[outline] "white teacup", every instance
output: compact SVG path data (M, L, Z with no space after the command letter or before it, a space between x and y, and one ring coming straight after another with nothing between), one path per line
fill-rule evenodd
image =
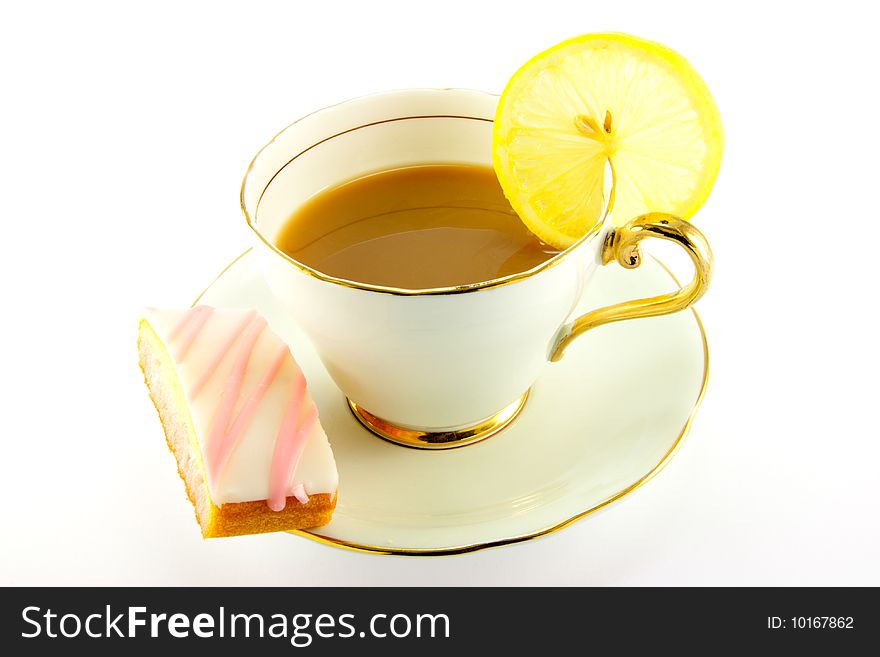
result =
M275 246L276 237L294 209L323 189L377 171L424 163L465 163L491 166L491 132L498 97L478 91L417 89L384 93L351 100L310 114L283 130L255 156L243 180L240 205L254 234L265 278L279 301L308 334L330 375L346 396L357 418L379 436L407 445L428 448L456 447L488 437L508 424L525 404L528 392L548 360L558 360L569 341L590 328L612 321L670 313L686 308L702 295L710 281L712 255L702 233L685 221L659 212L641 216L622 227L603 225L564 252L526 272L466 286L417 290L385 287L331 277L290 258ZM647 235L677 241L689 252L697 269L693 281L675 293L599 309L572 320L571 315L594 268L613 260L630 269L639 265L638 242Z

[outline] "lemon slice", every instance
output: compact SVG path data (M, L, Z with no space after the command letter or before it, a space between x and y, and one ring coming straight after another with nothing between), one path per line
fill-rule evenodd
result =
M493 162L497 177L514 210L540 239L556 248L566 248L593 229L602 219L605 170L609 159L614 175L612 221L619 225L645 212L666 212L686 219L692 216L708 197L719 169L723 147L723 134L719 113L705 84L682 56L659 44L623 34L588 34L565 41L531 59L513 75L499 101L493 131Z

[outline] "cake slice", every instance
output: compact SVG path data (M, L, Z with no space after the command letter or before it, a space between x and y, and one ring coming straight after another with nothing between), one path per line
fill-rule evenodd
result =
M268 327L266 320L253 311L198 306L184 310L147 310L140 323L138 343L141 368L186 489L204 538L309 528L329 523L335 505L338 479L333 455L302 373L285 343Z

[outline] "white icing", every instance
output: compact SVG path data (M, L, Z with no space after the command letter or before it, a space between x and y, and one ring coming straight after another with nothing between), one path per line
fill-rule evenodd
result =
M287 357L259 404L255 415L234 449L222 474L215 480L206 472L210 496L214 504L260 500L269 498L269 476L275 443L293 380L298 368L292 357ZM192 389L216 355L249 311L228 309L215 309L182 360L173 364L185 394L204 460L206 443L226 379L233 365L242 335L232 345L202 390L193 398ZM326 435L318 420L311 431L286 495L291 496L296 485L301 483L308 495L336 492L338 482L336 464ZM247 370L233 416L266 372L282 341L268 326L257 341ZM169 335L187 311L150 309L145 316L173 357L174 344L169 345ZM307 391L303 409L313 402Z

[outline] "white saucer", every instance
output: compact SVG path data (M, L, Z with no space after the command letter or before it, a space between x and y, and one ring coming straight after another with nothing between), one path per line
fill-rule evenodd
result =
M703 328L695 311L600 326L572 343L561 362L547 365L520 416L497 436L461 449L433 452L395 446L371 434L353 416L342 393L332 382L305 335L277 306L259 274L255 255L248 250L228 266L197 301L219 307L256 308L286 340L306 375L338 464L340 484L338 501L331 525L297 534L326 543L370 552L424 555L460 553L527 540L555 531L628 494L658 472L679 449L705 389L708 372L708 351ZM613 265L599 268L585 297L592 300L578 311L669 291L678 285L660 262L647 257L639 269L629 271Z

